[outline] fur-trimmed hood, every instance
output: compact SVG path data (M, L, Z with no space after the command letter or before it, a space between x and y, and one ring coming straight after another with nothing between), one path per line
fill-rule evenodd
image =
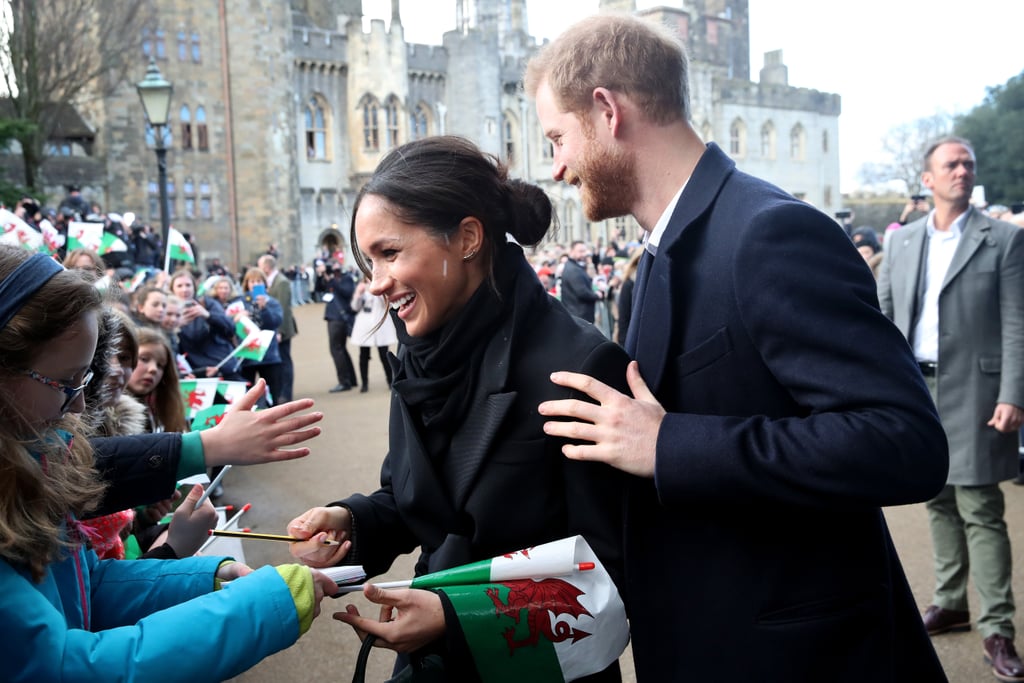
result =
M102 421L97 427L97 432L105 436L120 436L141 434L148 432L148 414L146 408L135 398L127 394L122 394L114 405L102 410Z

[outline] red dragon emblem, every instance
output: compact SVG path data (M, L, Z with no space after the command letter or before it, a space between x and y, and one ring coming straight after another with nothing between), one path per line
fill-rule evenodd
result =
M198 408L202 407L204 397L206 396L205 390L201 391L196 389L189 392L188 397L189 408Z
M585 593L571 583L560 579L549 578L537 581L528 579L504 582L500 584L510 589L506 603L501 602L498 588L490 587L485 591L495 605L497 617L510 617L517 625L520 621L521 613L525 609L529 635L525 639L515 640L515 626L507 627L503 634L508 644L510 656L518 648L536 645L541 636L554 643L571 639L573 643L592 635L563 621L556 621L552 625L552 616L567 614L572 617L593 616L579 602L578 597Z
M219 425L222 420L224 419L225 415L224 413L208 416L205 420L203 427L204 429L213 427Z

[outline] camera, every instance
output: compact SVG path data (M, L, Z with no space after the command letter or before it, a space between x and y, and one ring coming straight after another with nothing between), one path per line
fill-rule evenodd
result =
M915 203L925 200L925 196L921 194L915 194L910 197L910 200Z
M840 219L849 219L852 215L852 211L848 210L842 210L835 212L835 218Z

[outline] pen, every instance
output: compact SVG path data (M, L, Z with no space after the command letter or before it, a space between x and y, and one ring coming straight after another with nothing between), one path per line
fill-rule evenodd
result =
M257 533L250 532L246 530L235 530L213 529L208 532L212 536L218 536L278 541L293 542L300 542L305 540L284 535ZM321 545L334 546L341 545L340 541L324 539Z
M226 473L231 469L232 465L225 465L208 486L200 498L195 505L194 509L198 510L210 495L212 492L220 482Z

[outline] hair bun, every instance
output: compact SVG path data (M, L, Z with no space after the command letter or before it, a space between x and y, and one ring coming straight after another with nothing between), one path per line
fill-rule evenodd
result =
M531 246L537 244L544 237L551 225L553 216L553 209L550 199L540 187L516 178L506 182L509 195L509 202L512 221L510 232L520 244Z

